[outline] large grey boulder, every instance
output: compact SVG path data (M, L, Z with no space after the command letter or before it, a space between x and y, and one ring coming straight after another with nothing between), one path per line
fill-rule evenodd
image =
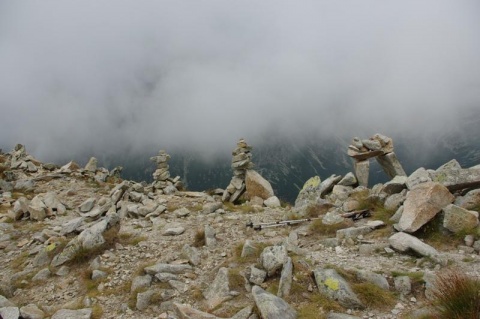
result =
M455 205L451 204L443 208L444 215L443 226L449 230L455 233L461 232L465 230L470 230L478 226L479 222L479 213L476 211L470 211Z
M257 196L265 200L273 196L274 196L274 192L270 182L263 178L259 173L254 170L247 170L246 173L245 182L247 197L249 198Z
M74 310L66 309L62 309L56 312L51 318L52 319L90 319L92 315L92 309L90 308L85 308L83 309Z
M413 236L403 232L398 232L390 237L388 241L391 247L398 251L405 253L412 251L422 256L429 257L434 257L438 256L438 252L436 249L425 243L424 243L417 238Z
M288 259L288 255L287 250L284 245L279 245L275 246L269 246L265 248L262 252L260 256L260 262L263 267L267 272L267 276L273 276L276 272L280 270L285 263L286 263Z
M435 171L431 175L432 180L441 184L448 188L452 192L468 188L480 188L480 168L470 168L464 169L452 168L450 169L444 169Z
M252 289L253 298L257 307L258 308L263 319L276 319L280 318L285 319L297 319L297 312L287 303L282 299L267 292L258 286L254 286Z
M342 277L333 269L316 268L313 272L317 286L320 292L324 294L331 299L338 301L343 307L350 308L365 308L351 288L347 281Z
M232 295L230 294L228 274L228 269L222 266L219 270L214 280L203 294L205 298L208 309L213 309L225 301L232 298Z
M436 214L440 212L442 208L453 202L455 198L446 187L438 183L431 182L427 182L418 185L408 193L405 201L403 205L404 209L398 224L398 229L402 231L410 233L414 232L434 218Z

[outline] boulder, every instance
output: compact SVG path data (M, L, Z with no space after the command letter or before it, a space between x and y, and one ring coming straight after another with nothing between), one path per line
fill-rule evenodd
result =
M250 198L254 196L257 196L265 200L275 195L274 194L271 184L258 173L254 170L247 170L246 173L245 183L246 187L247 197Z
M79 208L80 212L85 213L86 213L92 210L94 206L96 199L94 198L90 198L86 200L79 206Z
M424 169L426 168L421 167L414 172L407 178L406 185L409 190L413 189L416 186L423 183L429 182L433 181L432 180L429 173Z
M365 270L357 270L356 273L356 277L361 280L364 281L369 282L379 287L380 288L388 291L390 288L390 286L386 278L382 275L371 271Z
M382 192L383 192L389 195L399 193L404 189L406 188L406 183L408 178L405 176L398 175L393 178L393 179L383 185Z
M439 183L443 185L452 192L468 188L480 188L480 168L470 168L464 169L452 168L448 169L438 170L432 173L431 176L432 180Z
M470 191L463 196L458 196L455 201L454 204L468 210L472 210L474 209L478 210L480 207L480 189L476 189Z
M272 196L264 201L264 205L267 207L272 208L276 208L281 207L281 205L280 201L277 196Z
M192 265L196 266L200 265L201 261L201 255L198 249L189 245L190 244L185 244L182 249L182 252Z
M443 226L454 233L458 233L466 230L470 230L478 226L479 222L479 213L476 211L470 211L455 205L451 204L443 208L444 215Z
M438 251L429 245L424 243L417 238L413 236L403 232L398 232L390 237L388 241L391 247L400 252L405 253L412 251L422 256L429 257L434 257L438 256Z
M246 275L250 283L257 285L261 285L265 280L267 276L267 272L252 265L248 268L247 269L247 273Z
M205 297L208 309L212 310L213 309L225 301L232 298L232 295L230 294L228 274L228 269L222 266L219 270L214 280L208 287L206 291L204 291L203 296Z
M28 210L30 213L30 218L34 220L40 221L45 219L46 215L46 210L47 206L44 203L39 195L36 195L31 201L28 206Z
M45 317L45 313L39 308L34 304L29 304L20 308L20 316L25 319L42 319Z
M5 308L0 308L0 318L5 319L18 319L20 315L19 308L17 307L3 307Z
M87 171L94 173L95 173L97 169L97 165L98 161L95 157L91 157L86 165L84 169Z
M138 290L143 290L150 287L152 280L152 276L148 274L141 276L136 276L132 281L131 287L130 290L131 293L135 293Z
M403 205L404 209L398 224L398 229L402 231L410 233L414 232L434 218L437 213L443 208L454 201L455 197L450 193L446 187L440 184L431 182L427 182L418 185L408 193L405 201Z
M279 246L269 246L264 249L260 256L260 262L263 267L267 272L268 276L272 276L281 269L283 265L287 262L288 258L288 254L285 246L281 245Z
M317 286L320 292L325 295L329 298L337 301L344 307L353 309L354 308L365 308L351 288L347 281L342 277L333 269L316 268L313 272Z
M297 319L297 312L287 303L282 299L267 292L258 286L252 287L252 292L253 298L257 307L258 308L263 319L276 319L280 318L285 319Z
M348 172L338 183L338 185L347 186L353 186L357 184L357 180L355 176L352 172Z

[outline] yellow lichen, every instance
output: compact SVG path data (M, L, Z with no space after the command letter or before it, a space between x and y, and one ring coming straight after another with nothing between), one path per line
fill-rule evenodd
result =
M326 279L324 283L328 288L335 291L339 289L339 281L331 277L330 277Z
M306 181L302 189L303 190L304 190L311 187L311 188L315 188L318 187L321 182L321 180L319 176L315 176Z

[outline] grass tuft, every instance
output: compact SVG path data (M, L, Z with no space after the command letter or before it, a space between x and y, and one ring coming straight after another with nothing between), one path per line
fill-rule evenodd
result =
M206 240L205 233L204 229L197 229L197 230L194 237L194 241L192 245L194 247L201 247L205 245L206 244Z
M480 312L480 280L469 277L456 271L449 270L438 275L435 284L433 291L433 298L432 305L438 313L438 319L478 319Z

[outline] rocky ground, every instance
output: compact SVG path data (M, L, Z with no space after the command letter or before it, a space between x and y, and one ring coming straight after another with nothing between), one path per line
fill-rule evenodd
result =
M455 195L418 229L408 230L419 222L407 220L416 184L435 183L451 189L453 176L444 169L424 175L414 174L393 186L377 185L371 189L357 186L353 176L311 180L306 184L294 206L262 205L253 205L253 200L234 205L221 202L221 194L175 190L168 194L157 191L150 185L121 180L117 173L94 167L79 168L74 162L61 167L38 162L20 146L12 152L0 155L0 317L5 318L330 318L420 318L421 311L432 312L429 299L438 273L451 269L475 278L480 278L480 263L476 224L465 232L445 222L451 214L445 207L452 202L459 207L465 206L475 217L478 195L448 191ZM245 225L304 218L316 218L312 220L256 230ZM458 175L454 185L460 185ZM406 238L395 238L400 233ZM462 224L456 219L454 225Z

